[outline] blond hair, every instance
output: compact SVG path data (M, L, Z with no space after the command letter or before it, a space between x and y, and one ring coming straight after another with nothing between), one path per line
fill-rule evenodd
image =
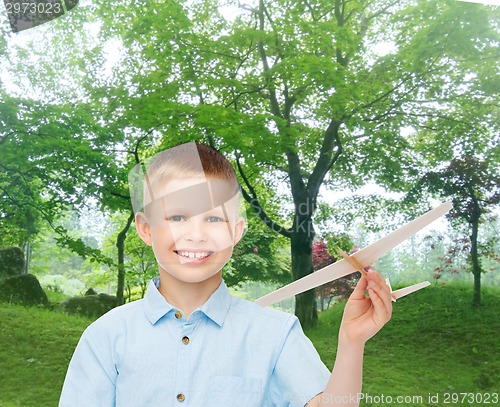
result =
M205 177L217 179L228 180L231 188L235 195L239 190L239 186L236 174L231 164L221 153L206 145L203 144L185 143L166 150L156 155L148 167L144 184L144 195L145 201L152 198L149 192L157 182L165 183L173 179L201 178ZM192 149L195 145L196 150Z

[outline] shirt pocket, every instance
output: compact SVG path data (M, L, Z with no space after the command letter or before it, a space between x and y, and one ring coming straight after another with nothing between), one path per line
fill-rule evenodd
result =
M208 386L205 407L237 406L242 407L262 407L262 395L263 391L262 380L258 378L254 378L234 376L211 376L208 381Z

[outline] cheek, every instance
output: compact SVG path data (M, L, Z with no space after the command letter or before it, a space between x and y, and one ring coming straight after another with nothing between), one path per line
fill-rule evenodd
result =
M170 227L168 226L163 226L161 227L154 227L151 229L151 233L152 237L154 243L164 244L172 240L172 231Z
M211 233L211 237L213 241L217 242L221 250L233 245L234 239L234 228L228 223L222 223L212 229Z

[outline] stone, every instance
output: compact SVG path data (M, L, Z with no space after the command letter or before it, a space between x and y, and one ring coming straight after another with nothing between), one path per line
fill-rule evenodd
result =
M84 296L95 295L99 294L92 288L90 288L85 292Z
M59 308L62 311L69 314L75 314L88 317L99 317L116 306L116 297L105 294L98 294L96 295L88 295L69 298L60 303Z
M33 274L22 274L15 276L8 277L0 280L0 302L14 303L31 306L32 305L40 305L47 306L49 305L49 301L38 280Z

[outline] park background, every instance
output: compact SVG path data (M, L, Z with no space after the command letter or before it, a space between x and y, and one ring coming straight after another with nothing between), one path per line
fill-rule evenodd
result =
M499 325L499 172L500 8L458 1L357 0L265 1L139 1L82 1L65 16L14 35L4 14L1 21L0 60L0 248L19 247L23 260L21 275L35 275L48 299L43 307L24 308L16 303L15 275L0 279L0 407L56 406L66 368L81 331L99 314L88 304L99 296L83 296L88 289L114 297L113 305L141 298L149 279L157 273L151 251L141 243L134 231L127 177L133 166L161 150L183 142L198 141L213 145L234 163L247 205L248 231L225 270L225 279L234 294L251 300L337 260L337 250L356 251L444 200L453 201L451 214L382 257L375 266L396 287L429 279L433 286L395 303L394 320L367 345L364 391L372 395L423 396L404 405L445 405L445 393L474 393L474 405L494 404L493 394L500 391ZM332 368L343 301L356 278L346 278L276 305L296 314L327 365ZM60 303L79 296L81 316L62 314ZM428 397L440 393L437 404ZM376 401L363 405L385 405Z

